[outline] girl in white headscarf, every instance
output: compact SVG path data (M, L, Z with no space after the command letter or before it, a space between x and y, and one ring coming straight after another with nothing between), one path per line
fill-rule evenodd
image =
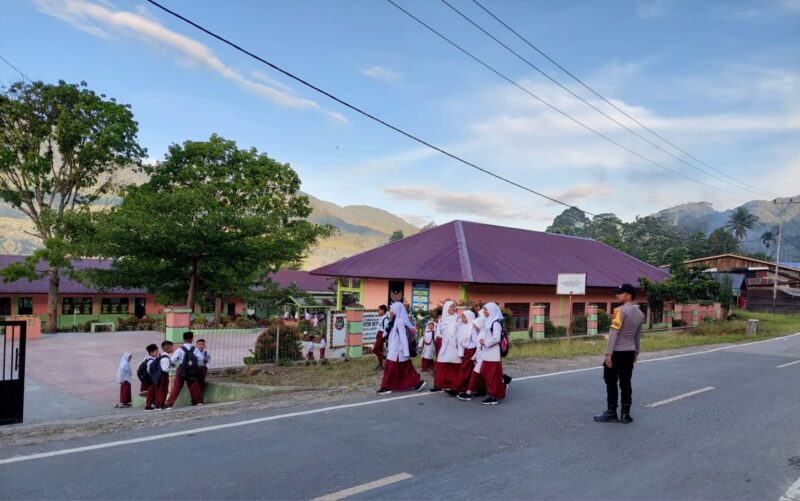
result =
M470 400L472 395L478 391L481 386L485 384L488 397L480 403L487 405L495 405L505 398L506 387L503 376L500 348L501 335L503 327L503 315L497 303L487 303L481 313L484 318L483 326L477 339L478 345L477 351L478 361L469 382L469 389L465 392L458 395L461 400Z
M396 302L391 305L390 316L393 322L388 337L388 347L385 361L383 379L378 394L388 394L394 391L403 391L413 389L417 391L421 390L425 384L421 379L419 374L414 367L410 359L409 337L408 332L413 326L408 317L407 311L404 304L400 302ZM412 341L416 343L416 338Z
M446 301L443 306L442 317L437 327L437 335L441 340L441 346L435 363L434 382L434 388L430 391L447 391L451 396L455 396L459 393L458 384L458 376L461 363L458 348L458 328L459 318L454 301Z
M132 353L126 352L122 354L118 367L116 380L120 385L119 403L114 407L119 408L124 408L131 407L132 393L131 395L132 373L130 362L132 357Z
M459 316L457 340L458 340L458 353L462 360L459 370L457 381L457 391L462 392L466 391L475 363L474 357L476 353L477 343L477 339L480 329L473 323L475 318L475 313L470 310L465 310Z
M434 368L434 357L435 353L434 342L434 338L436 331L436 322L429 320L426 324L426 328L422 339L421 340L421 363L420 367L422 372L431 372Z

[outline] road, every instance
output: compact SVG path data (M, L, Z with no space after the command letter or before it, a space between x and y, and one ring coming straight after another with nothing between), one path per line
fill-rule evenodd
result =
M591 417L605 406L600 368L515 380L506 401L498 406L480 406L477 401L462 402L442 394L401 394L343 403L333 407L306 407L253 412L169 426L26 447L11 447L0 451L0 499L309 499L352 488L353 499L758 499L779 500L800 476L800 362L800 335L765 342L637 364L634 374L634 424L596 424ZM673 399L696 390L704 390L689 397Z

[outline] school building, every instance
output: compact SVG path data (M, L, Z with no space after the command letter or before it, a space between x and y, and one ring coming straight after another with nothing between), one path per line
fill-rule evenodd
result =
M113 322L132 315L138 318L150 317L155 318L163 318L165 305L157 303L154 296L141 289L125 289L117 287L103 290L87 286L73 279L63 271L60 276L57 327L63 329L81 328L88 321L101 322ZM7 283L0 282L0 317L17 316L39 316L43 327L47 319L47 302L49 286L49 279L46 275L47 263L40 263L37 267L37 272L45 275L33 281L22 279ZM110 260L88 259L72 260L72 267L77 270L97 268L108 268L111 264ZM225 298L223 312L232 317L244 313L244 301L240 298ZM0 255L0 269L16 262L22 262L26 256L8 255ZM197 313L213 313L213 302L200 302L196 307Z
M404 301L416 309L432 309L448 300L464 303L471 301L493 301L512 312L513 322L510 331L528 331L534 305L544 305L544 315L557 325L567 325L574 316L583 315L590 303L607 312L617 306L614 289L624 282L638 286L640 276L658 283L670 277L667 271L643 262L596 240L465 221L454 221L314 270L312 274L337 277L336 303L338 309L352 305L360 305L369 309L396 301ZM585 295L571 297L557 294L558 274L586 274ZM644 306L645 298L640 294L636 301Z

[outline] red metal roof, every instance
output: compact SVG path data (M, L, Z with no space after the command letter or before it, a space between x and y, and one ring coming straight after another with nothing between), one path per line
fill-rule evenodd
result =
M670 276L668 272L641 261L596 240L464 221L454 221L314 270L312 274L331 276L438 281L442 282L531 285L556 285L558 273L586 273L588 287L614 287L624 283L638 284L639 277L645 276L653 281L662 281Z
M333 279L329 277L311 274L307 271L291 270L280 270L270 276L270 279L281 286L281 288L285 288L294 283L298 289L304 292L322 292L333 291L334 287Z

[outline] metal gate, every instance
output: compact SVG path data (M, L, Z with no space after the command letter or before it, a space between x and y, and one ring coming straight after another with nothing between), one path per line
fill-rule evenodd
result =
M5 425L23 422L24 386L25 351L26 343L26 329L27 323L23 321L0 321L0 332L3 336L2 361L0 380L0 425Z

